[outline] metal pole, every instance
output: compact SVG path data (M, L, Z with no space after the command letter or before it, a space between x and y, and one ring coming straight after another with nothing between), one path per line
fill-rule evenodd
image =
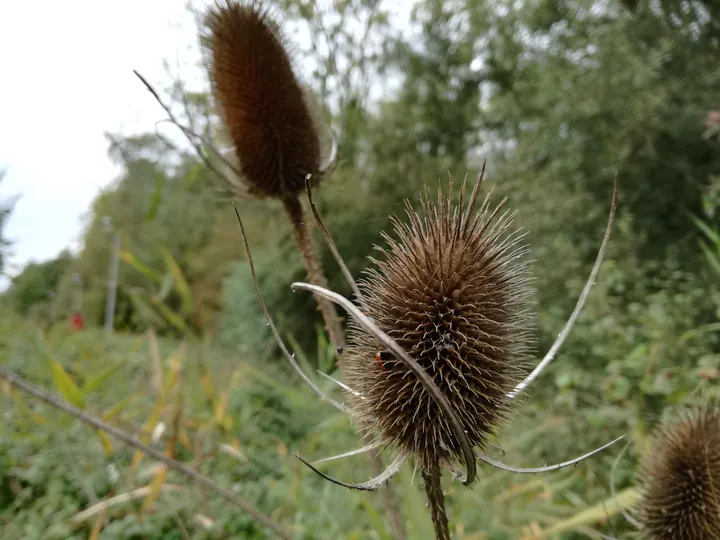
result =
M105 332L112 333L114 325L114 320L116 300L116 295L118 275L119 259L119 254L121 237L119 231L115 231L112 242L111 260L108 285L108 294L106 306L105 321Z

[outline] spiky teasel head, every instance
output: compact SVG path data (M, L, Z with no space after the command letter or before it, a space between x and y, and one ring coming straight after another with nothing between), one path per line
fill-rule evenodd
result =
M478 211L475 206L479 185L478 181L466 208L452 202L452 183L448 197L440 192L435 202L425 195L419 215L407 205L408 225L394 220L394 239L387 235L382 260L371 259L373 266L360 283L363 312L415 359L433 380L460 419L472 445L482 448L487 437L508 411L510 403L507 394L525 377L533 322L530 310L531 278L527 262L522 259L527 250L513 224L513 214L501 213L503 203L491 209L487 197ZM416 457L424 468L440 461L462 460L460 445L436 403L405 365L382 351L378 341L355 324L351 324L345 358L347 384L357 392L352 404L361 428L368 432L378 430L382 441L398 447Z
M209 73L226 134L231 141L235 157L233 165L251 194L263 197L294 198L305 188L305 179L309 173L317 181L332 150L332 135L327 124L322 121L319 107L308 89L297 79L289 50L278 25L267 10L257 1L226 0L209 9L205 21L205 32L201 39L206 54Z
M647 537L652 540L692 540L720 538L720 414L715 407L703 406L685 411L674 420L663 424L656 432L639 467L639 479L643 497L640 506L640 524Z

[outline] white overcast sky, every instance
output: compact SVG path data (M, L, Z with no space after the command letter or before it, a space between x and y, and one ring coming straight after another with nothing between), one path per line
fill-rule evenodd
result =
M199 54L195 21L186 7L186 0L69 0L65 2L50 0L0 0L0 169L7 168L7 174L0 186L0 202L11 195L21 195L5 231L14 244L9 273L16 274L27 262L50 259L67 247L78 249L81 238L83 216L99 190L117 177L120 171L108 160L105 132L137 133L152 131L164 113L133 73L135 68L157 87L169 81L163 62L168 60L174 76L179 76L190 90L205 88L205 75L197 69ZM393 7L406 22L413 0L400 0ZM195 9L206 6L213 0L192 0ZM0 291L9 284L0 276ZM322 7L332 6L331 0L320 1Z
M17 194L21 195L6 229L7 236L15 242L10 271L15 272L28 262L51 258L67 246L76 247L82 230L82 216L99 190L120 173L107 159L105 131L131 133L152 130L156 121L163 118L163 112L133 74L135 68L152 83L160 84L168 80L162 63L165 58L170 64L191 87L200 74L192 67L198 59L196 31L192 15L186 9L184 0L125 0L121 1L73 0L58 2L51 0L1 0L0 8L0 168L7 168L7 174L0 186L0 199Z
M195 21L186 6L187 0L125 0L121 1L69 0L65 2L50 0L0 0L0 169L7 168L7 175L0 185L0 201L12 195L21 195L6 228L6 234L14 243L9 273L16 274L27 262L50 259L67 247L77 249L81 239L83 216L100 190L118 176L120 171L108 160L105 132L131 134L152 131L165 113L133 74L135 68L158 88L170 81L162 62L169 62L173 77L180 77L190 90L206 88L204 73L198 69L199 51ZM405 27L413 0L390 2L401 28ZM195 9L202 9L213 0L191 0ZM332 0L321 0L320 5L332 14ZM9 284L0 276L0 291Z

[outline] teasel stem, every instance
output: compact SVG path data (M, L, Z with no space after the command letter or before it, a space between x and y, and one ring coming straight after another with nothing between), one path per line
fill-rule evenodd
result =
M294 237L299 249L303 263L307 272L309 281L314 284L324 288L328 288L328 283L321 264L314 248L308 227L304 220L304 212L299 198L292 196L283 198L283 204L291 223ZM330 340L335 347L344 348L345 340L341 321L336 311L333 303L319 295L314 294L319 309L323 317Z
M317 226L322 233L327 247L331 252L342 273L358 301L362 300L363 296L334 242L320 215L312 196L311 175L307 175L305 182L307 198ZM388 482L380 491L383 504L395 540L406 540L405 527L398 504L397 493ZM379 475L385 468L381 456L372 452L368 457L371 470L374 476Z
M449 526L445 506L445 501L441 483L441 473L439 463L437 459L430 461L428 470L423 470L422 475L425 485L425 491L428 498L431 516L437 540L450 540Z

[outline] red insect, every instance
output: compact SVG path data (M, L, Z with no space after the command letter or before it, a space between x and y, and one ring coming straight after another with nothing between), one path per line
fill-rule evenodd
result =
M376 358L375 358L377 363L382 369L387 370L386 362L390 359L390 353L386 351L378 351L376 354Z

